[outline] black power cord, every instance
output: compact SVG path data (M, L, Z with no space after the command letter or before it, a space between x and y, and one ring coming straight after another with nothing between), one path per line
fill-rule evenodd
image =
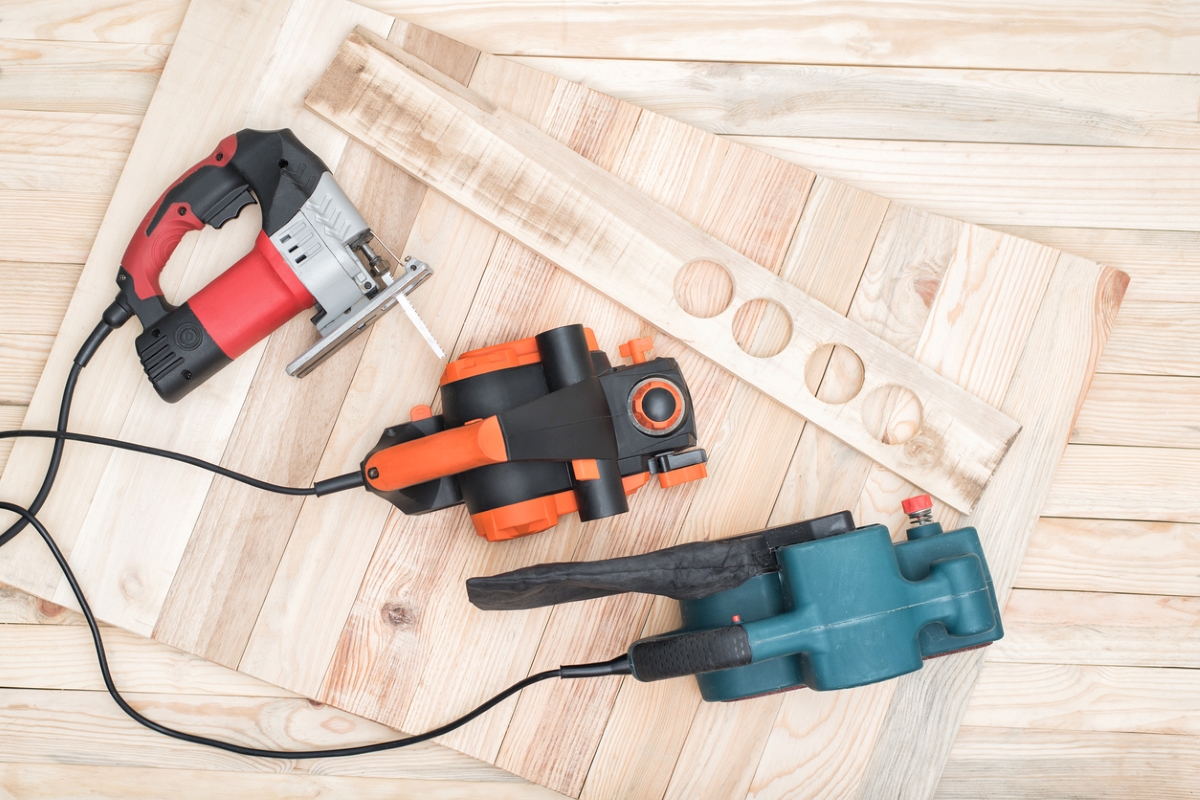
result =
M607 662L565 666L531 675L515 683L457 719L428 732L398 739L351 747L296 751L275 750L247 747L170 728L145 717L126 701L116 687L111 674L97 621L68 562L47 529L36 516L48 496L57 475L64 444L68 440L99 444L171 459L202 468L260 489L290 495L321 495L362 485L361 473L352 473L323 481L309 488L286 487L258 480L200 459L170 451L107 438L66 432L66 428L75 387L80 373L108 334L131 316L114 302L76 356L64 388L56 430L0 431L0 438L52 438L56 441L47 472L34 502L27 508L0 500L0 509L17 514L19 519L0 536L1 547L29 525L41 536L67 581L90 630L103 680L108 693L125 714L148 729L169 737L246 756L289 759L308 759L360 755L405 747L435 738L459 728L528 686L552 678L581 678L630 673L628 656L621 656Z

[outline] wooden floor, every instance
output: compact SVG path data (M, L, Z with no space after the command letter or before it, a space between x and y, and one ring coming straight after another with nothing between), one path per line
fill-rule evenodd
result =
M781 2L599 3L411 3L368 3L499 55L516 54L537 67L713 131L728 134L841 180L917 206L1010 231L1124 269L1133 279L1005 614L1007 637L993 648L940 785L938 797L1200 797L1200 6L1118 0L1099 7L1081 2L811 3ZM186 0L3 0L0 17L0 428L18 425L185 9ZM538 796L550 794L444 748L290 767L177 744L137 729L104 695L84 630L74 615L8 590L0 591L0 789L15 797ZM165 722L214 735L229 727L280 746L386 733L373 725L114 629L106 629L118 682ZM837 796L837 786L796 786L793 796Z

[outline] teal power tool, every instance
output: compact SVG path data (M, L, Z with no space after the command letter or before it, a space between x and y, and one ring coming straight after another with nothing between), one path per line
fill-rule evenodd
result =
M657 594L680 600L682 628L634 642L627 654L609 662L608 674L630 673L642 682L695 674L705 701L730 701L807 686L820 691L850 688L893 678L919 669L925 659L989 644L1003 637L997 600L977 531L969 526L948 532L932 519L930 497L923 495L903 503L912 523L905 541L894 545L885 525L856 526L849 511L722 540L685 544L642 555L601 561L540 565L467 582L469 600L482 609L530 608L633 591Z

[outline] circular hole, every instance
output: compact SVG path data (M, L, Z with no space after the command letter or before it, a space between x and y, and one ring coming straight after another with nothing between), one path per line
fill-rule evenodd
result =
M715 262L704 260L696 260L685 265L676 275L674 283L674 293L676 300L686 313L696 317L707 318L716 316L724 311L732 301L734 287L731 276L725 268Z
M185 380L190 380L193 376L192 371L184 369L181 374Z
M186 215L187 211L187 207L185 206L180 206L178 209L178 213L181 217L182 216Z
M892 384L878 387L870 392L864 400L862 412L863 422L870 433L885 444L901 444L912 438L921 426L922 420L922 409L920 401L909 389Z
M864 377L864 367L862 361L852 349L843 345L825 344L818 348L810 357L806 364L805 379L809 391L818 399L830 404L843 404L854 398L862 388Z
M759 298L743 304L736 312L733 322L733 331L736 342L742 350L755 357L764 358L776 355L786 347L792 337L792 324L790 314L775 301Z
M278 162L278 167L281 169L285 169L288 165L288 161L285 159L280 159Z
M218 152L215 157L215 161L219 162L223 161L224 155L223 153Z

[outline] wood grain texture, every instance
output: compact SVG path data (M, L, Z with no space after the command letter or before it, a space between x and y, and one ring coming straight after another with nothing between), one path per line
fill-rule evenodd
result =
M1192 211L1200 201L1200 188L1190 177L1200 165L1200 150L1010 144L860 140L819 138L736 137L738 141L863 189L931 211L988 226L1020 226L1034 224L1057 227L1122 228L1171 231L1200 231L1200 220ZM1098 174L1104 174L1103 185L1097 183Z
M0 765L0 790L22 800L94 800L155 800L164 796L201 799L217 796L230 800L256 800L267 797L283 800L308 800L315 797L351 797L363 800L392 800L398 797L426 798L430 800L455 800L478 795L481 783L447 779L386 778L330 775L252 774L178 768L171 770L106 766L16 763ZM537 798L561 798L558 794L532 784L490 781L486 785L486 795L497 800L533 800Z
M0 404L27 405L33 395L35 386L48 356L53 342L53 336L42 334L18 333L0 333Z
M1070 445L1065 452L1050 488L1043 512L1047 516L1186 522L1200 522L1200 510L1195 501L1196 474L1200 474L1200 451L1189 449L1079 445Z
M1200 526L1194 524L1095 519L1044 518L1038 522L1015 582L1019 588L1200 596Z
M1200 743L1192 736L1102 732L1052 731L979 727L963 727L935 796L939 800L1031 800L1035 798L1085 796L1099 800L1123 800L1134 797L1180 800L1195 796L1194 788L1200 780L1200 765L1194 756Z
M656 325L848 443L958 507L970 508L1010 442L1016 428L994 410L925 369L731 249L697 231L686 222L595 166L541 138L525 123L466 90L440 84L411 70L402 52L386 53L386 45L355 33L306 101L311 109L353 134L381 154L632 310L654 318ZM673 282L681 266L700 259L714 260L729 272L735 288L731 310L756 297L769 297L791 315L793 332L787 347L770 361L756 359L729 340L730 310L708 320L686 313L673 299ZM797 387L807 355L826 342L842 342L857 351L867 367L863 394L833 409ZM861 422L863 396L891 383L910 388L921 398L923 423L916 437L903 448L890 448L866 431ZM559 210L553 215L529 214L532 208Z
M50 194L32 190L4 190L0 191L0 217L7 222L0 230L0 247L8 261L79 264L86 260L109 202L109 196L78 191ZM62 225L64 219L70 220L71 225Z
M1028 590L1014 590L1004 612L1006 636L990 648L989 661L1196 668L1200 663L1200 639L1196 636L1200 623L1200 598L1149 595Z
M1199 670L1082 665L1010 663L995 661L985 664L963 722L964 726L1196 735L1200 730L1200 675Z
M1192 231L1156 231L1094 228L1066 228L1031 226L1002 226L1003 230L1122 270L1132 277L1126 300L1131 303L1145 301L1200 303L1200 233Z
M50 335L57 333L82 267L78 264L66 264L0 261L0 295L3 299L3 311L0 315L0 334L16 333Z
M685 60L1003 68L1116 72L1196 73L1200 69L1196 43L1200 38L1200 25L1187 7L1167 7L1144 0L1125 0L1100 7L1080 1L1039 0L1024 5L1019 15L999 0L962 5L868 0L793 3L782 0L703 1L683 5L628 1L615 6L596 0L562 5L552 0L528 0L499 4L418 2L414 0L372 0L371 5L492 53Z
M0 405L0 429L9 430L19 428L25 416L26 406L22 405ZM7 462L8 457L11 451L13 440L0 440L0 471L2 471Z
M1112 337L1097 371L1129 374L1191 376L1200 375L1200 304L1184 303L1136 302L1123 309L1114 328Z
M109 114L45 113L0 110L0 189L44 192L48 196L58 193L73 193L83 189L100 194L110 193L115 186L141 120L140 116Z
M171 44L180 28L188 3L183 0L9 0L5 5L5 13L0 18L0 37L27 40L59 40L75 42L113 42L147 44Z
M1086 444L1183 448L1200 448L1200 378L1167 376L1097 373L1072 431L1071 443ZM1144 412L1152 406L1153 414Z
M141 115L149 103L170 48L165 45L38 41L0 39L0 60L5 64L0 73L0 108L29 111L102 113Z
M518 57L516 61L717 134L833 138L1194 148L1200 146L1200 121L1196 117L1200 98L1200 76L1097 73L833 66L824 64L719 63L699 61Z

